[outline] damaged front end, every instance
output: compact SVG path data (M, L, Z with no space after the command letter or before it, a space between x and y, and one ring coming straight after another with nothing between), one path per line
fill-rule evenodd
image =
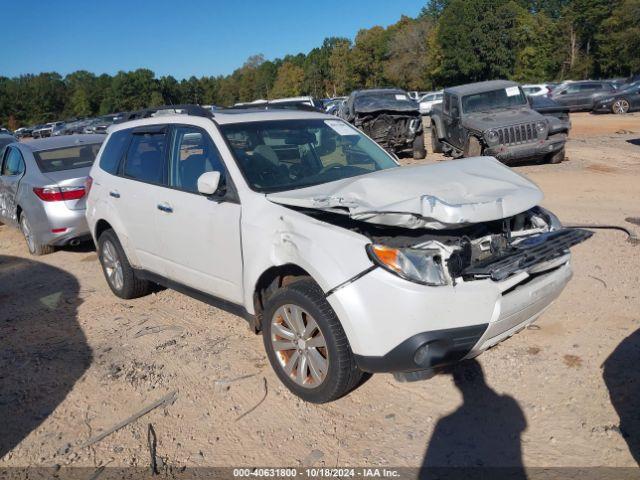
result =
M390 111L379 111L369 113L356 115L354 125L380 145L387 150L393 152L411 147L413 141L418 135L422 135L423 131L421 119L419 115L402 113Z
M590 238L593 233L587 230L563 228L558 220L551 212L537 206L526 211L504 219L475 224L456 229L410 229L401 227L378 225L360 221L327 211L307 209L299 209L314 218L346 228L366 236L371 242L366 251L374 264L412 282L431 286L454 285L459 282L486 279L502 281L517 274L535 275L563 265L569 259L569 248Z

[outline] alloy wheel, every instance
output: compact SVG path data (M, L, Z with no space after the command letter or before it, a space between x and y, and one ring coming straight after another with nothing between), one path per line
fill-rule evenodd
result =
M301 307L291 304L286 304L277 309L271 320L271 342L278 361L285 374L297 384L305 388L316 388L325 380L328 370L329 363L327 344L325 338L313 317Z
M115 247L110 240L104 242L102 250L102 261L106 274L108 280L116 290L121 290L124 284L123 277L123 270L121 262L116 252Z
M627 100L623 99L619 99L614 102L612 106L612 109L615 114L623 114L628 112L629 108L629 104Z

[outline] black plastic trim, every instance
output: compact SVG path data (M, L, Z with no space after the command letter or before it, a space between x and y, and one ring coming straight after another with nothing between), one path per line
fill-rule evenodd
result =
M380 357L355 355L356 363L361 370L372 373L391 372L408 372L436 368L456 363L465 357L486 331L488 324L437 330L416 334L401 343L385 355ZM415 358L417 350L426 345L429 346L427 353L418 363Z
M373 265L366 269L342 283L333 288L326 292L325 297L327 297L334 293L341 288L350 284L372 271L378 267L377 265Z
M170 289L174 290L232 314L243 318L251 324L254 320L254 315L248 312L244 306L235 303L201 291L183 284L146 270L136 270L136 275L140 278L153 282Z

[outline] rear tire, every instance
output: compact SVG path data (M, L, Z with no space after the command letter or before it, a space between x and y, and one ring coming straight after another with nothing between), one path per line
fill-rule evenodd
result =
M114 231L110 229L103 232L98 239L98 256L103 269L104 274L108 284L114 294L123 299L131 299L141 297L150 293L152 284L145 280L138 278L136 271L132 268L120 243Z
M565 149L563 148L557 152L548 155L547 158L547 163L552 164L558 164L562 162L564 160L565 156Z
M478 138L474 136L470 136L465 147L463 154L464 157L473 157L482 155L482 146Z
M431 123L431 127L430 131L432 151L434 153L443 153L443 147L438 137L437 127L436 127L435 123Z
M617 114L625 114L629 112L630 106L629 102L625 99L623 98L614 101L611 107L612 111L612 113Z
M426 149L424 143L424 134L422 133L415 137L413 144L413 158L419 160L425 158L427 154Z
M340 398L358 385L363 377L363 372L359 370L344 331L334 311L327 301L323 292L313 280L305 279L293 283L279 290L267 300L263 317L263 340L266 352L273 369L283 384L294 394L306 401L314 403L325 403Z
M54 246L40 243L36 237L31 227L31 225L24 212L22 212L19 219L20 227L28 247L30 254L36 256L40 256L53 253L55 250Z

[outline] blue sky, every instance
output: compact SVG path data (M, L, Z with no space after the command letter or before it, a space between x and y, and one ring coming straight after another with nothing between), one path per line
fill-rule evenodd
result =
M154 71L158 76L170 74L179 79L191 76L228 74L241 65L249 55L261 53L268 59L308 51L317 46L328 36L341 36L353 39L359 29L395 23L402 14L416 17L426 0L203 0L58 0L36 0L27 4L21 1L2 2L2 17L11 21L3 22L2 49L0 56L0 76L16 76L21 74L54 71L64 74L81 69L100 74L145 67Z

